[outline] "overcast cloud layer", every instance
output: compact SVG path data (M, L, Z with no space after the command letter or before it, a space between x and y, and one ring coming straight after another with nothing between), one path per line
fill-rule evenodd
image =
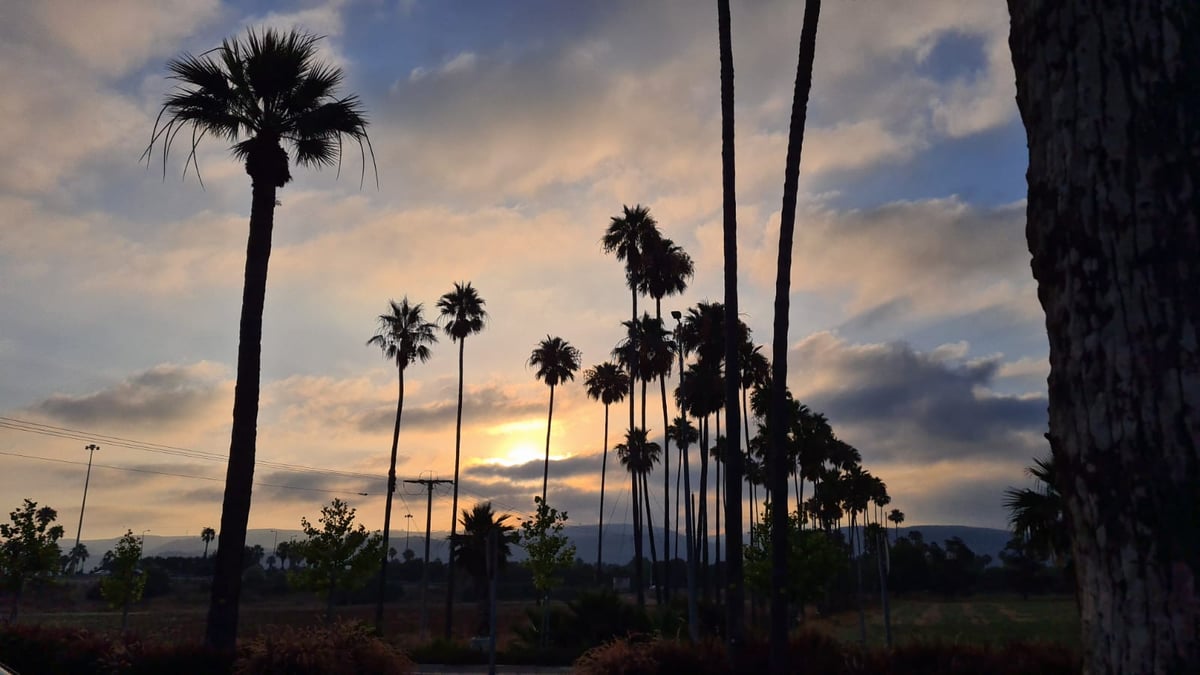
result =
M656 2L507 3L362 0L298 3L132 0L91 4L46 0L7 7L0 29L0 281L0 416L44 424L41 434L0 424L0 496L10 509L27 497L55 507L67 524L77 518L88 441L98 443L85 538L149 528L164 535L195 531L219 522L223 463L207 455L227 454L250 181L219 141L203 143L197 157L205 187L183 165L184 149L138 164L166 92L165 61L184 51L199 53L250 26L303 27L325 35L321 54L339 66L369 112L379 180L354 149L336 172L300 170L280 193L264 323L262 404L251 528L293 528L335 495L349 499L369 527L382 526L382 490L395 412L396 372L366 341L390 298L433 304L454 282L471 280L488 303L489 326L467 341L461 506L486 498L516 515L528 514L540 489L548 391L524 364L539 338L558 334L582 349L585 368L608 358L629 308L622 267L598 245L609 218L625 204L648 204L664 232L694 256L697 276L685 296L666 300L663 312L722 297L719 91L715 7L683 0ZM1005 526L999 494L1044 447L1046 342L1023 236L1025 145L1015 106L1004 4L929 2L829 3L822 16L804 155L792 282L790 385L802 401L823 412L886 484L907 522ZM758 343L769 344L783 166L802 2L734 3L741 309ZM431 361L408 369L398 471L406 478L452 476L458 349L444 336ZM555 390L550 500L583 524L597 519L604 412L575 381ZM628 519L627 479L610 456L605 522ZM399 516L423 507L422 495L409 491L396 506ZM437 494L434 519L449 524L449 495Z

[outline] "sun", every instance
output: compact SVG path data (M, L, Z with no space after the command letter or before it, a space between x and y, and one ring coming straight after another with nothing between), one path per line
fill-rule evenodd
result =
M506 465L518 465L537 460L544 460L544 449L536 447L534 444L521 442L511 446L503 456L495 458L497 462Z

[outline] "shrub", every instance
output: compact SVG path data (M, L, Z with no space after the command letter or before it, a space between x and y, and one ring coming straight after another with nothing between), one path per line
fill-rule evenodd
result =
M0 624L0 660L18 672L27 675L66 673L72 672L83 673L101 672L101 662L109 650L109 640L83 629L69 629L17 624Z
M339 622L327 627L298 628L286 626L270 628L244 646L235 664L235 673L250 675L355 675L361 673L385 675L400 675L413 672L414 664L402 653L372 635L369 629L359 622Z

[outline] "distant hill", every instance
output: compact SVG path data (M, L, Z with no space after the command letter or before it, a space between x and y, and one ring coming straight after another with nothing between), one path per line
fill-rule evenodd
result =
M994 565L999 563L999 554L1011 536L1007 530L951 525L924 525L899 528L900 537L904 537L914 530L921 532L926 542L937 542L940 546L947 539L958 536L976 554L991 556ZM201 556L205 545L198 535L174 536L145 533L145 556ZM604 563L625 564L633 558L634 549L631 523L605 524L604 545ZM594 564L597 551L597 525L568 525L563 531L576 545L578 558ZM304 538L300 530L255 530L247 531L247 545L261 545L269 554L274 543ZM105 552L113 549L119 538L84 540L90 554L88 566L98 564ZM430 558L443 560L447 558L447 531L431 532ZM409 538L409 545L420 558L423 554L424 536L414 532ZM392 532L390 546L401 552L405 546L405 533ZM710 537L710 558L716 560L716 537ZM513 560L524 560L524 552L519 547L513 550ZM655 543L661 549L662 529L656 528ZM217 549L217 541L208 546L210 554ZM650 557L649 543L644 546L644 556ZM679 547L685 546L682 532L679 537ZM672 534L670 547L675 551L675 538ZM888 527L889 537L894 536L894 528ZM724 538L720 557L724 558ZM660 549L659 560L663 557Z

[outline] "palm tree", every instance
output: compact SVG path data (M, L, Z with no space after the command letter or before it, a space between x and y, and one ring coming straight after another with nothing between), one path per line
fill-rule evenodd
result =
M680 463L684 479L685 507L685 532L687 583L689 636L695 643L699 638L698 603L696 584L696 560L694 544L695 535L688 453L688 448L699 440L699 434L696 428L689 423L685 415L680 414L668 429L668 436L674 440L680 452ZM682 374L681 383L677 393L677 400L682 398L678 394L682 389ZM676 553L678 550L678 539L676 538Z
M631 325L637 322L638 317L637 300L639 289L643 282L645 267L643 260L643 252L655 241L661 238L654 218L650 216L648 207L644 207L639 204L632 208L624 205L622 215L611 217L609 225L602 240L603 252L615 254L618 260L626 263L626 281L631 293ZM635 429L635 387L638 379L637 360L631 360L626 365L630 368L629 399L629 419L628 432Z
M550 444L555 386L574 379L575 372L579 369L581 356L580 351L561 338L548 336L531 352L527 365L536 368L535 377L550 387L550 393L543 482L542 499L545 503L547 491Z
M513 526L506 523L510 514L498 515L493 512L491 502L477 503L470 511L463 509L461 515L462 533L452 535L451 545L452 554L468 572L474 581L476 597L479 609L479 617L476 635L490 635L490 595L488 591L489 567L494 565L497 570L503 568L511 554L510 545L516 542L516 534ZM494 533L497 537L497 544L489 566L488 539Z
M1009 487L1005 491L1004 507L1009 511L1009 522L1014 534L1027 542L1031 550L1044 557L1062 563L1070 557L1070 545L1067 532L1064 500L1057 487L1058 473L1053 455L1035 459L1033 466L1026 468L1026 473L1037 481L1036 487L1018 489Z
M694 274L693 261L687 253L670 238L650 238L644 253L643 276L638 289L655 300L656 317L661 327L663 323L661 307L663 297L683 293ZM671 589L670 574L671 569L668 542L668 534L670 530L669 508L670 502L670 466L666 432L669 426L669 416L667 402L666 379L670 374L672 363L667 363L665 368L658 368L664 433L663 448L663 501L664 505L663 522L663 547L665 560L663 585L669 595ZM676 347L672 344L672 354Z
M232 143L231 152L243 163L252 183L252 199L243 291L230 452L220 527L224 544L218 551L206 632L207 646L231 652L236 643L243 554L252 490L260 381L262 320L277 191L291 181L290 162L311 168L339 164L344 137L370 149L366 117L357 96L334 97L343 76L341 69L316 60L318 37L299 31L282 32L249 30L243 40L226 40L217 48L198 56L186 54L168 62L167 67L178 86L164 101L144 155L149 162L155 145L161 142L164 174L170 148L180 132L191 126L191 148L184 163L195 166L198 143L207 134Z
M772 381L781 385L774 387L770 418L782 418L784 414L784 393L787 374L787 361L791 266L799 174L808 101L811 88L816 36L821 0L805 0L805 8L799 44L798 60L785 163L785 175L777 268L772 347ZM787 585L787 538L788 506L786 497L787 473L783 471L770 472L772 554L770 642L770 673L783 674L788 668L788 632L789 618L785 589ZM773 424L770 451L773 458L772 466L783 466L787 458L784 440L785 429L783 424Z
M377 332L367 341L367 345L377 345L385 359L396 362L398 377L398 399L391 449L383 531L380 585L376 611L376 630L381 633L383 618L383 605L386 589L386 570L392 501L396 486L395 468L397 459L398 439L402 415L405 389L404 373L407 367L416 361L425 362L431 357L430 346L437 342L434 324L425 320L421 303L411 304L406 296L399 303L389 300L390 312L379 315Z
M206 559L209 545L216 537L216 531L210 527L203 527L201 534L201 538L205 546L204 551L203 558Z
M609 405L622 401L628 389L628 376L616 363L605 362L584 372L584 378L587 395L594 400L602 402L605 408L604 438L602 462L597 558L597 581L601 580L604 504L608 442L609 414Z
M905 519L905 514L898 509L892 509L887 518L887 519L894 524L894 539L898 540L898 527Z
M458 510L459 477L461 453L461 434L463 399L465 339L482 331L487 317L484 307L485 302L470 283L456 283L453 291L443 294L437 304L445 333L459 344L459 372L457 402L455 445L455 464L452 505L451 539L456 534L457 521L453 516ZM450 640L453 626L453 602L455 581L454 566L454 550L451 546L447 572L447 589L445 638Z
M648 440L648 432L643 429L635 429L626 434L626 442L616 446L619 460L629 473L631 478L631 496L634 518L635 570L635 583L637 587L637 598L639 607L644 607L645 601L642 569L643 565L642 542L643 537L642 514L647 475L658 461L661 454L661 446ZM644 501L644 513L648 516L650 512L648 497Z

